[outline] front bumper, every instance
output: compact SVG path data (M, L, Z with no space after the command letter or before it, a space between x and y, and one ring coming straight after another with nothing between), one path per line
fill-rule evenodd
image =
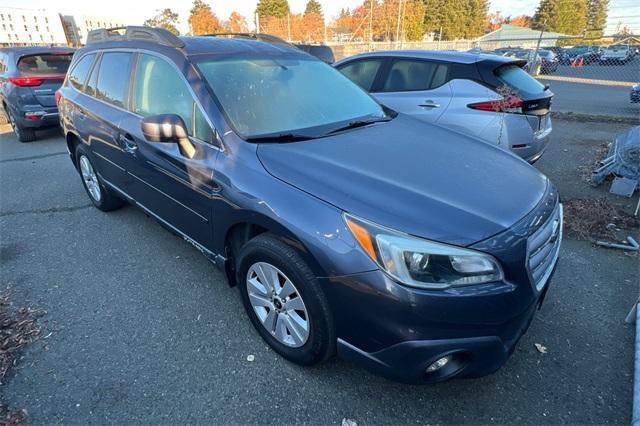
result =
M537 310L542 304L550 284L550 279L542 291L530 301L522 313L499 324L461 324L457 326L450 325L442 330L434 330L433 335L442 337L443 332L457 337L445 338L406 340L372 351L365 351L346 339L338 338L338 353L341 358L354 362L375 373L394 381L411 384L424 384L435 383L454 378L479 377L493 373L503 365L514 351L518 341L527 330ZM443 369L430 373L426 373L427 367L437 360L449 355L452 359ZM479 307L487 308L480 296L474 301ZM450 315L463 315L463 312L451 312ZM418 335L424 333L417 328L413 331ZM494 312L502 310L498 307Z

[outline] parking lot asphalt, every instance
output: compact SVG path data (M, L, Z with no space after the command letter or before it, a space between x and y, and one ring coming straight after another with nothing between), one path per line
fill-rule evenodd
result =
M340 424L344 417L362 424L484 423L513 424L629 424L632 401L634 329L623 321L638 293L638 258L591 246L588 242L564 239L561 260L546 301L508 363L495 374L481 379L457 380L432 386L410 386L392 383L336 358L317 368L300 368L280 358L264 344L245 316L237 289L229 288L223 276L200 253L131 206L106 214L92 207L67 156L64 142L55 130L43 134L40 141L20 145L6 126L0 135L0 261L2 288L10 288L15 303L45 309L48 313L39 320L43 338L27 349L0 389L0 400L12 409L27 409L30 424L73 423L275 423ZM555 181L563 197L601 196L605 191L586 187L576 167L591 159L598 145L626 126L607 123L556 121L552 144L537 166ZM547 347L547 354L536 351L535 342ZM636 200L624 200L625 207Z
M598 84L598 81L612 81L634 83L640 83L640 56L636 56L633 60L623 64L602 65L597 63L590 64L577 68L573 68L567 65L558 66L558 70L548 75L541 75L536 78L549 85L555 95L553 101L553 111L574 112L588 114L621 116L640 118L640 104L629 102L630 86L604 84ZM571 81L557 80L557 78L575 78L581 80Z

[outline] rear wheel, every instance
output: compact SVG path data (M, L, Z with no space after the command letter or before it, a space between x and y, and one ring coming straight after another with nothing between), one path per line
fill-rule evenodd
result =
M10 110L7 110L8 119L19 141L24 143L27 142L31 142L36 140L35 130L31 128L25 128L20 126Z
M312 271L294 250L271 234L261 234L248 242L242 249L238 261L238 281L245 309L253 325L265 341L277 352L289 361L302 365L313 365L328 359L335 351L336 338L330 309L319 283Z
M118 197L102 183L92 164L86 148L80 145L76 148L76 161L83 185L88 195L94 206L103 211L109 211L114 210L120 207L125 203L122 199Z

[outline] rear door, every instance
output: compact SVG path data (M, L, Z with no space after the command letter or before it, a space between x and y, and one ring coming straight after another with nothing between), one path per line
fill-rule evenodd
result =
M415 117L426 122L435 123L451 103L452 91L448 83L449 64L419 59L412 59L396 58L384 71L382 77L378 79L372 90L372 95L385 105L395 110Z
M125 189L138 203L191 239L205 247L212 247L212 199L216 197L218 188L213 179L213 168L219 149L212 126L203 112L182 72L170 60L152 54L142 53L138 55L130 106L131 111L120 124L120 143L127 157L125 167L131 178ZM159 114L178 114L188 127L189 139L196 153L191 156L183 153L177 143L148 142L141 133L141 118Z
M25 88L31 93L39 104L44 107L55 107L55 93L60 87L64 79L71 62L72 53L66 52L52 52L50 53L31 54L20 56L17 61L17 69L16 84Z
M78 109L76 122L82 122L83 130L81 134L87 143L91 146L91 150L94 155L94 163L102 177L110 183L120 188L124 187L126 183L125 163L127 159L126 154L119 142L119 125L123 118L128 112L125 108L128 102L129 83L130 79L133 53L124 51L105 51L94 67L85 88L85 92L88 97Z

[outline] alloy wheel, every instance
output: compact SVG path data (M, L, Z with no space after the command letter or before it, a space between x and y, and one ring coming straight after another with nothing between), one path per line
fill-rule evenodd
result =
M307 309L298 290L293 283L284 273L274 266L265 262L257 262L250 267L247 273L246 282L249 300L252 307L263 327L279 342L289 347L297 348L303 346L309 338L310 323Z
M91 196L95 201L99 203L101 199L101 191L97 176L89 160L86 156L82 155L79 162L81 174L86 187Z

